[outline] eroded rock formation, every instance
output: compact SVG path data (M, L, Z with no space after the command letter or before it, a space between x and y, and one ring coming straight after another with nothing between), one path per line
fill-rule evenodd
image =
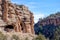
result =
M60 25L60 12L55 13L57 14L52 14L49 16L43 19L40 19L40 21L38 23L43 26L51 24L56 25L54 26Z
M0 26L1 28L0 29L2 29L9 32L12 31L18 32L29 33L34 33L34 17L32 12L28 10L28 8L27 7L23 5L19 5L13 4L8 0L0 0Z

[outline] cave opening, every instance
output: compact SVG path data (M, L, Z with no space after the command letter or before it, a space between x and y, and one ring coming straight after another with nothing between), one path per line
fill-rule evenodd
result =
M8 32L10 32L14 30L14 27L12 25L9 25L5 26L4 30Z

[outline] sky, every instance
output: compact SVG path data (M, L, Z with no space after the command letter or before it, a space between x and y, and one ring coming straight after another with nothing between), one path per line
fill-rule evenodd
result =
M60 11L60 0L11 0L12 3L15 3L21 5L21 4L27 6L32 13L33 11L34 17L35 24L37 21L38 23L39 18L44 18L50 15L51 14L53 14Z

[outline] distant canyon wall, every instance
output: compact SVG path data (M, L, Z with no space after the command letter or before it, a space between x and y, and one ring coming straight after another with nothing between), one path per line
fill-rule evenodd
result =
M38 21L39 24L44 26L47 25L51 24L56 25L54 26L60 25L60 12L55 13L57 14L52 14L49 16L45 18Z

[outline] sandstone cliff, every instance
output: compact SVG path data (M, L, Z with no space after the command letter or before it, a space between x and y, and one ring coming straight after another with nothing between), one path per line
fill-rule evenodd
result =
M57 13L49 15L48 17L41 19L39 19L38 24L45 26L44 25L54 24L55 26L60 25L60 12L57 12Z
M45 18L41 19L34 25L35 29L35 33L37 34L41 33L42 34L47 38L49 38L49 40L55 40L54 37L55 37L59 38L60 36L59 31L56 30L60 30L60 12L56 12L58 13L52 14L50 15ZM56 36L57 33L58 36ZM56 34L55 35L55 33L56 33Z
M0 29L4 31L10 32L15 31L16 32L29 33L34 33L34 17L32 12L27 9L29 8L23 5L17 5L10 2L10 0L0 0Z

